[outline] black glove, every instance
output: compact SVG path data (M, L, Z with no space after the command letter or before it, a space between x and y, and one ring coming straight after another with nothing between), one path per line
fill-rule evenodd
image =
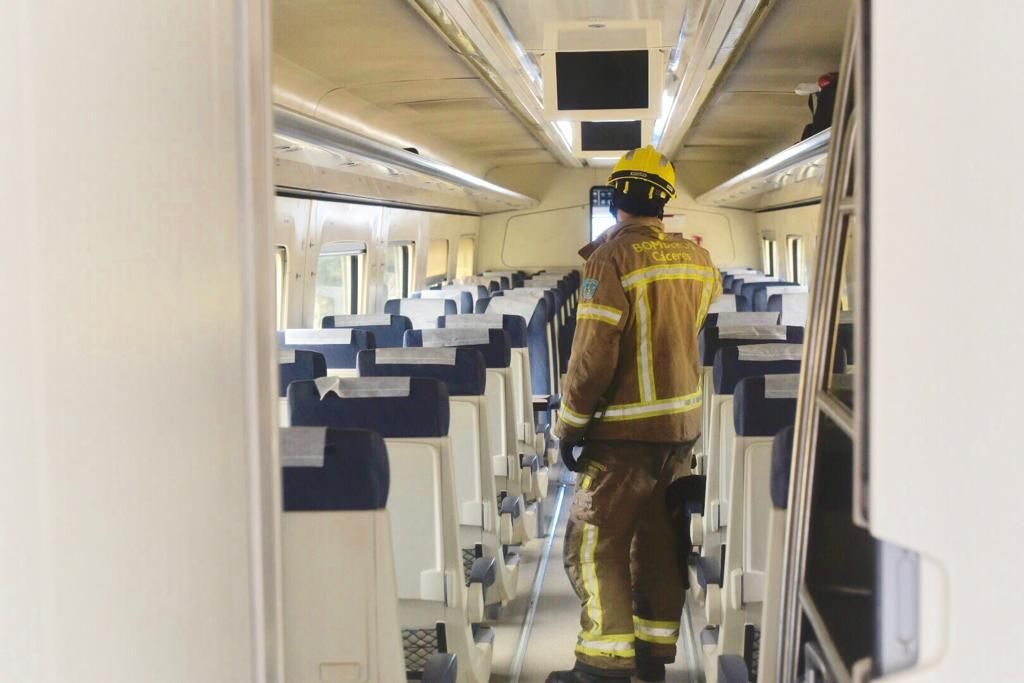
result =
M579 461L583 444L581 441L574 441L560 440L559 445L560 458L565 465L571 472L579 472Z

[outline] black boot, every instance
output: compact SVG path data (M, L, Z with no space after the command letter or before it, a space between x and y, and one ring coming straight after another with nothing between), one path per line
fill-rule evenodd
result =
M644 683L663 683L666 679L666 666L663 662L651 661L646 661L638 657L637 662L637 676L638 680Z
M584 670L578 665L573 670L559 671L552 672L545 680L545 683L622 683L629 681L630 673L626 671L620 672L616 672L600 673L595 669L588 667Z

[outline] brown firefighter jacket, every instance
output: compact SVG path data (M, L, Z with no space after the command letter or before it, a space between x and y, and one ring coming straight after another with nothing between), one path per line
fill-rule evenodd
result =
M562 396L560 417L554 433L563 440L619 440L674 443L690 442L699 436L701 421L701 373L697 337L712 302L721 294L721 279L706 250L679 235L667 234L660 219L638 217L617 225L579 253L587 259L582 280L576 332Z

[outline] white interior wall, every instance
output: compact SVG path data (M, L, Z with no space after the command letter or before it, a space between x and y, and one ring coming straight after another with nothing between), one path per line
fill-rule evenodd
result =
M273 299L269 206L269 88L266 57L267 9L261 0L209 3L36 0L7 4L0 27L0 79L10 92L0 105L0 122L9 139L0 173L5 248L0 253L0 313L8 331L0 345L0 435L0 680L15 683L209 682L277 681L274 522L279 504L274 432Z
M806 278L811 276L816 258L818 241L820 230L820 204L813 204L796 208L756 213L756 222L758 237L758 252L763 252L761 237L773 237L777 242L778 273L780 277L788 277L792 267L792 260L787 241L789 237L799 237L803 239L804 249L804 271ZM756 267L761 269L763 265L763 256L759 256Z
M539 266L578 266L583 262L576 252L589 241L590 187L606 184L610 168L569 169L552 164L497 168L488 175L489 180L541 200L540 206L531 210L486 215L481 220L478 269L512 269ZM688 237L698 235L718 266L754 266L761 261L753 212L699 206L680 190L680 195L666 208L674 217L665 221L670 230L680 231Z
M999 2L973 3L968 12L938 11L932 0L871 3L871 226L869 262L864 267L870 281L869 451L871 528L875 536L922 552L930 581L921 589L924 668L892 679L911 681L1020 680L1020 618L1024 608L1019 572L1024 560L1020 502L1024 465L1021 455L1019 386L1023 377L1020 349L1020 256L1024 249L1024 194L1019 190L1024 137L1017 132L1024 85L1019 79L1007 79L1001 69L978 67L1019 63L1024 12ZM967 93L985 93L984 116L979 118L979 102ZM925 104L935 116L921 116Z

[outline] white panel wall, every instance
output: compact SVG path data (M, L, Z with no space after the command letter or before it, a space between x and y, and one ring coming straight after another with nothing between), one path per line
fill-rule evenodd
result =
M484 215L481 224L480 256L477 263L479 269L503 269L537 266L581 265L577 251L589 241L590 187L604 185L610 172L609 168L570 169L552 165L536 165L500 168L487 175L487 179L541 200L539 208L527 211ZM698 234L719 266L737 265L754 266L761 263L753 213L699 206L680 190L680 196L667 207L666 212L678 215L667 222L669 229L681 231L688 237Z
M1024 85L1019 78L1006 78L1003 66L1020 63L1024 13L1013 3L981 2L955 8L929 0L904 0L900 2L874 2L871 129L872 227L869 272L872 295L870 339L870 447L872 528L876 535L919 550L941 570L941 586L924 594L926 626L946 644L936 665L900 679L911 681L1020 680L1020 619L1023 612L1021 502L1024 474L1020 430L1022 363L1020 347L1021 255L1024 251L1024 194L1020 189L1024 137L1019 134Z
M0 172L0 214L4 247L0 252L0 315L5 327L0 350L0 680L13 683L277 681L274 519L278 502L273 450L272 289L269 225L269 140L263 3L258 0L221 2L24 0L5 3L0 28L0 124L7 140Z
M810 277L813 271L813 265L816 261L817 245L820 228L820 205L817 204L790 209L757 213L756 221L759 240L758 247L761 252L760 236L773 236L777 242L777 255L780 277L786 277L791 268L791 255L787 245L787 239L792 236L803 238L804 250L805 277ZM762 267L760 260L758 268Z

